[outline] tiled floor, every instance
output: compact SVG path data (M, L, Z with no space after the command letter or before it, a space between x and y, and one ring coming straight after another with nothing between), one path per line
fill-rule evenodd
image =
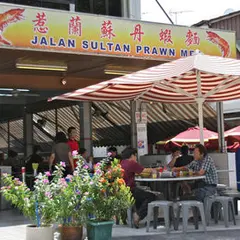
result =
M190 232L185 235L182 234L181 231L173 231L168 235L165 234L164 227L161 227L156 230L151 229L150 233L146 233L146 229L143 227L139 229L132 229L128 227L120 226L114 226L113 231L113 240L157 240L161 239L166 240L194 240L192 239L201 240L229 240L240 239L240 215L237 221L237 226L233 226L231 222L229 229L226 229L221 221L218 225L212 224L208 227L208 231L205 235L204 233L195 231L192 224L189 225ZM0 240L25 240L25 227L28 222L18 211L14 210L15 211L0 211ZM57 233L55 239L57 240Z

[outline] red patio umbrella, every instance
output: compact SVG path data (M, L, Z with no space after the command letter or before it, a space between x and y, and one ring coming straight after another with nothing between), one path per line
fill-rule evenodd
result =
M200 143L200 130L198 126L189 128L185 131L180 133L170 140L177 143ZM218 134L215 132L209 130L205 128L203 128L203 132L204 142L208 142L210 138L211 139L218 138Z
M240 126L238 126L236 127L231 129L227 131L226 130L224 134L225 138L232 137L238 140L240 140Z
M198 143L200 143L200 130L198 126L189 128L185 131L180 133L173 138L169 140L177 146L181 146L181 145L185 144L189 146L189 148L194 148L194 146ZM211 148L211 144L209 144L211 139L216 139L218 138L218 134L205 128L203 129L204 145L205 143L206 147ZM164 144L167 146L168 144L169 143Z

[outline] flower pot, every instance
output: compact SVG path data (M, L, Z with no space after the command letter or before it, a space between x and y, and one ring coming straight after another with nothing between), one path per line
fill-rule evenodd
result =
M103 222L88 222L87 227L87 234L88 240L111 240L112 238L112 229L114 222L112 221L107 221Z
M83 230L82 226L59 226L59 228L61 235L61 240L82 240L83 234Z
M35 225L28 225L26 228L26 240L43 240L41 239L48 240L53 240L54 236L53 225L48 226L44 227L38 227Z

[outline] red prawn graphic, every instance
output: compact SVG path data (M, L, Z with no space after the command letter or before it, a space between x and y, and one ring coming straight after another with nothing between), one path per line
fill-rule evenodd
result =
M227 41L214 32L210 31L207 31L207 40L211 41L212 43L217 45L220 49L222 53L222 57L229 57L231 52L230 49L230 47Z
M23 11L24 13L25 9L16 8L18 9L11 9L1 14L0 15L0 45L11 45L11 42L10 42L2 36L4 30L11 24L15 23L24 19L23 15Z

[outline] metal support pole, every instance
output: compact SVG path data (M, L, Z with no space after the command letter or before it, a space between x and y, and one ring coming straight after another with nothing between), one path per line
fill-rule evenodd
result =
M81 148L85 148L90 155L94 154L93 153L92 138L92 117L91 108L92 104L89 102L81 102L79 105L80 123L80 146Z
M10 122L8 119L7 126L7 135L8 133L7 137L8 149L8 154L11 146L10 145Z
M55 129L57 135L58 129L58 110L56 107L55 112Z
M32 154L33 148L33 123L32 114L30 113L25 113L24 116L24 134L25 150L25 157L26 157Z
M137 148L137 139L136 118L135 114L136 110L136 101L131 101L131 103L129 104L131 104L130 108L131 112L130 115L131 113L131 145L133 148Z
M204 100L203 98L199 98L197 99L198 107L198 115L199 121L200 137L200 143L204 145L204 141L203 128L204 128L203 123L203 104Z
M218 133L218 137L219 151L221 152L225 152L226 150L224 134L224 119L223 108L223 104L222 102L218 102L216 103L217 117L217 121Z
M200 142L203 146L204 145L204 141L203 130L204 126L203 125L203 104L205 100L202 96L201 85L201 78L200 73L197 69L196 73L197 83L197 89L198 97L196 99L198 106L198 114L199 120L200 136Z

